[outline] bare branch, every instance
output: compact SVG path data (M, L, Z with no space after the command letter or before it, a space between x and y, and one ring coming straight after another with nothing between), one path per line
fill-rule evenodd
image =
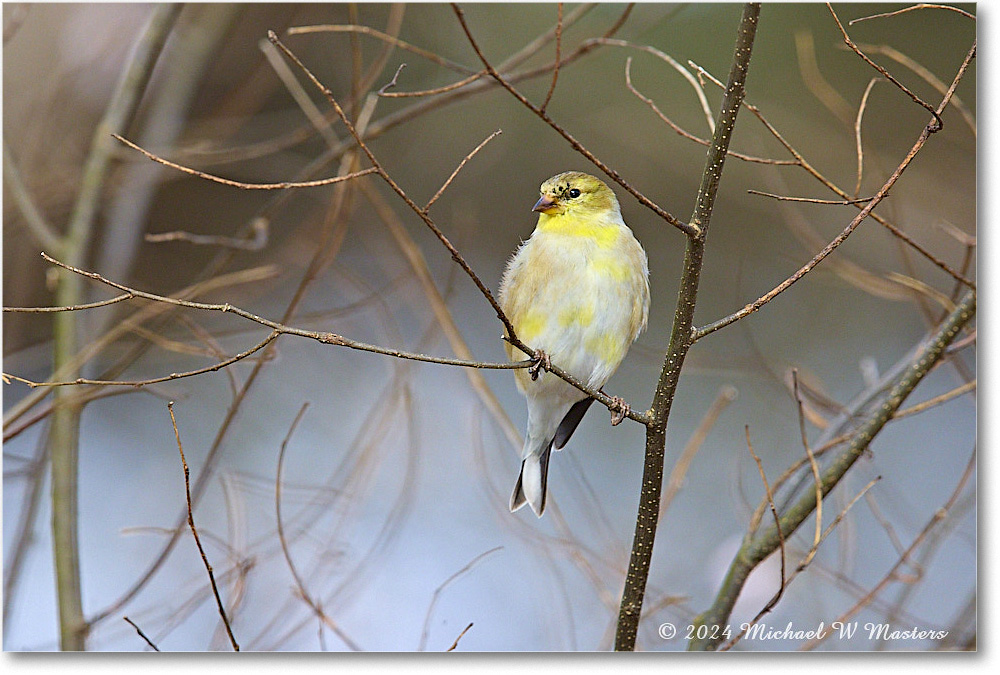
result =
M747 193L776 199L780 201L800 202L809 203L831 205L850 205L863 204L871 201L873 197L845 200L828 200L812 198L784 196L766 192L748 189Z
M474 624L471 621L456 638L452 645L445 651L448 652L454 651L457 647L459 642L464 635L472 628Z
M503 549L503 546L497 546L478 555L460 569L450 576L435 589L428 607L419 644L417 650L421 652L425 650L429 634L430 621L435 607L441 595L447 587L462 576L470 571L480 562L494 553Z
M490 75L496 81L526 107L533 112L568 141L572 147L635 197L645 206L672 225L689 236L696 236L699 232L697 227L689 223L684 223L663 209L631 185L614 170L599 159L561 126L549 117L547 113L533 104L496 70L484 55L466 23L463 10L456 4L452 3L452 7L472 47Z
M499 128L483 141L472 151L466 155L445 182L423 208L424 213L428 212L433 204L443 193L455 178L468 161L472 159L482 148L494 138L503 132Z
M932 135L943 128L943 121L940 116L940 112L917 96L894 77L887 70L870 59L851 39L839 19L831 4L827 3L828 8L841 32L845 42L849 48L884 77L905 93L915 102L933 115L935 121L927 127Z
M117 134L111 134L115 139L146 156L153 161L196 177L241 189L254 190L278 190L292 188L302 188L322 186L334 184L377 172L374 167L347 174L324 179L300 182L254 183L239 182L210 174L180 165L160 157L146 150Z
M860 22L872 19L892 17L904 13L916 10L927 9L942 9L952 11L971 19L976 20L976 16L959 8L947 5L924 3L919 3L912 6L891 12L876 14L851 20L847 25L853 25Z
M557 21L555 35L555 66L553 69L553 74L550 86L540 109L544 113L554 93L558 79L561 54L561 47L563 24L563 2L557 3Z
M857 165L856 185L853 197L857 200L860 194L863 175L863 171L864 157L862 139L862 122L864 113L866 109L869 97L873 87L879 80L879 78L872 78L869 82L863 94L858 110L854 126L855 134Z
M233 634L216 582L213 571L201 542L194 522L193 515L189 474L189 469L185 458L173 409L173 401L168 403L168 409L175 434L175 436L183 467L188 518L188 523L208 574L220 615L224 624L230 641L234 650L238 652L240 648Z
M843 231L801 268L772 290L733 314L696 330L694 339L698 340L715 331L743 318L756 311L800 279L843 243L880 202L887 196L890 190L934 131L935 121L931 121L926 126L911 149L876 194ZM946 107L955 89L965 73L976 53L976 44L974 43L958 71L951 86L939 105L940 111ZM970 288L975 288L974 284L970 283Z
M138 625L133 622L130 618L126 616L122 618L128 623L135 629L137 633L153 650L158 652L161 651L145 634Z

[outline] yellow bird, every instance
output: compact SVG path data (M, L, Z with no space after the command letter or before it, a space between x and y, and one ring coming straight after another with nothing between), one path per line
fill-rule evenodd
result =
M542 357L595 389L602 388L621 363L634 340L647 324L649 300L648 264L645 252L623 220L615 193L600 179L581 172L564 172L545 181L540 188L540 198L532 210L539 213L537 225L529 240L523 242L508 262L499 290L499 301L521 342L542 353L527 355L507 343L506 352L511 360ZM548 465L553 445L557 451L563 447L594 400L552 373L517 369L515 373L517 387L527 398L528 420L520 474L510 499L511 512L527 503L539 518L545 509Z

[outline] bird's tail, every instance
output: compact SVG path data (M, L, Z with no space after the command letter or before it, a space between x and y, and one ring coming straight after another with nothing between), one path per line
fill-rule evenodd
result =
M522 461L521 469L510 500L510 510L514 512L528 503L536 516L541 517L545 509L547 490L547 479L549 460L552 449L553 439L536 446L537 449L526 455Z

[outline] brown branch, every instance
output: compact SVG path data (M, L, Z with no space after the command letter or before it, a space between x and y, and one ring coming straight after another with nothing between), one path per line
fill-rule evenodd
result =
M395 47L409 51L450 70L466 75L475 74L475 70L449 60L432 51L411 44L398 38L368 26L362 25L340 24L323 24L316 25L289 27L285 34L290 36L324 32L344 32L371 36Z
M809 203L831 205L848 205L863 204L871 201L874 197L869 197L857 199L837 200L828 200L812 198L784 196L766 192L748 189L747 193L776 199L780 201L800 202Z
M441 595L447 587L462 576L470 571L480 562L492 554L503 549L503 546L497 546L480 554L475 557L460 569L451 575L436 588L429 603L423 626L420 642L416 651L424 651L429 635L429 631L430 621L432 617L433 611Z
M213 571L201 542L194 522L193 515L189 474L189 469L185 458L173 409L173 402L168 402L168 408L183 468L188 518L188 523L208 574L219 612L234 650L238 652L240 648L233 634L216 582Z
M540 109L544 113L555 91L559 73L559 64L561 56L561 47L563 24L563 2L557 3L557 20L555 36L555 65L550 86Z
M648 198L629 183L616 171L599 159L544 111L533 104L496 70L482 52L466 22L463 10L456 4L452 3L452 8L470 44L493 79L564 138L574 149L585 157L613 180L624 188L641 203L669 223L689 236L696 236L701 232L695 225L682 222Z
M743 105L761 122L772 135L796 160L793 164L796 164L833 192L845 200L850 200L849 194L829 180L801 155L763 115L757 107L744 101ZM895 225L882 216L873 212L870 217L887 229L895 236L919 253L932 263L954 278L958 282L970 288L975 288L975 284L962 274L954 270L947 264L917 242ZM702 68L698 67L700 73L707 77L718 86L723 87L721 82ZM945 97L953 97L956 84L953 83L950 94L946 90Z
M967 465L955 488L944 505L937 509L924 527L878 584L873 587L866 595L856 602L853 606L838 617L837 621L847 622L859 611L863 608L890 583L897 578L897 573L900 568L909 561L911 555L933 530L938 525L948 517L950 511L956 502L975 469L977 453L974 448ZM803 646L803 650L807 651L813 649L826 639L833 631L829 631Z
M765 491L767 501L773 517L778 538L780 554L780 580L779 589L751 621L750 625L755 624L779 602L786 586L786 545L785 538L781 528L781 521L775 505L773 493L766 476L761 460L754 451L750 438L749 425L745 425L745 434L747 447L757 466Z
M131 299L136 296L126 292L113 298L89 303L66 306L48 307L3 307L3 312L20 313L40 313L57 312L76 311L105 306Z
M133 622L129 617L126 616L122 618L128 623L135 629L137 633L153 650L158 652L161 651L145 634L138 625Z
M427 226L450 253L452 258L470 278L490 304L506 330L505 339L526 354L537 354L535 350L523 343L517 336L513 326L493 294L437 225L407 194L386 171L365 142L361 135L347 116L329 88L324 85L302 62L298 57L281 42L273 31L269 31L268 38L297 66L328 100L359 147L367 157L375 170L390 187ZM595 399L613 411L620 407L620 403L603 392L594 390L555 364L545 364L546 369ZM415 355L404 357L442 364L471 366L470 362L454 359L445 359ZM391 356L401 356L405 353L366 345L362 349ZM513 364L494 364L479 366L488 368L513 367L525 367L526 361ZM630 411L624 416L644 424L646 415ZM289 333L313 337L301 331L293 330ZM339 336L333 336L342 341L346 339Z
M688 236L670 336L650 410L647 427L642 479L628 570L620 604L615 639L615 650L634 651L655 541L662 490L667 425L686 357L693 342L693 321L704 258L706 239L713 213L730 142L743 98L760 14L760 3L749 2L744 5L737 33L727 85L714 131L712 144L707 154L691 222L698 236Z
M248 349L232 357L203 368L189 371L172 373L168 375L144 380L104 380L84 378L62 381L52 381L38 382L7 373L3 374L4 378L8 378L25 384L31 388L40 387L59 387L81 385L106 386L124 386L138 388L145 386L199 375L220 370L246 358L266 347L280 335L280 331L272 331L267 338Z
M815 532L813 545L806 557L799 565L800 569L806 567L815 555L821 540L823 507L822 496L822 483L820 475L820 471L813 452L809 444L806 430L803 399L800 393L797 369L792 369L793 392L797 405L797 413L800 431L801 441L810 465L813 476L816 500Z
M503 132L499 128L483 141L473 150L464 157L445 182L423 208L424 213L428 212L435 201L439 198L452 182L468 161L470 161L482 148L494 138Z
M694 340L700 339L713 332L745 317L759 309L803 277L845 241L850 235L886 196L935 130L936 121L932 120L926 126L908 153L876 194L842 232L829 243L807 263L775 288L735 313L696 330L694 336ZM958 71L949 89L939 105L939 110L944 110L976 53L976 43L974 42ZM970 281L970 288L976 288Z
M239 182L210 174L178 164L160 157L140 147L134 143L117 134L111 134L113 138L144 155L151 160L160 164L197 177L214 182L242 189L253 190L281 190L291 188L305 188L329 185L352 179L377 172L375 168L368 168L356 172L324 179L300 182L254 183Z
M865 89L860 102L854 126L857 162L856 186L853 197L857 200L860 194L863 175L864 157L862 139L862 122L870 94L874 86L879 80L878 78L872 78Z
M177 241L183 241L195 245L213 246L231 249L249 251L259 251L268 243L269 219L265 217L259 217L252 220L250 238L240 238L217 235L203 235L182 231L173 231L161 233L151 233L145 235L145 241L149 243L161 243Z
M627 88L638 98L649 106L652 111L677 134L699 144L707 147L711 145L711 140L698 137L679 126L664 114L653 100L640 92L633 84L631 78L631 69L632 57L627 57L625 68L625 80ZM781 160L751 156L731 150L727 150L728 155L747 162L774 165L799 165L796 160Z
M919 3L912 6L891 12L876 14L854 19L848 22L849 26L862 21L879 18L885 18L916 10L927 9L941 9L953 11L973 20L976 20L976 16L959 8L947 5L924 3Z
M830 3L826 3L828 8L842 34L844 40L848 47L867 63L906 94L909 98L932 114L935 121L927 127L932 135L943 128L943 121L938 110L920 98L893 76L883 67L876 63L861 50L851 39Z
M690 84L698 99L710 133L714 133L715 123L702 83L696 78L681 64L665 52L648 45L634 44L621 39L600 38L591 40L598 44L639 50L651 54L664 61L682 76Z
M509 369L530 367L531 361L495 363L436 357L377 346L347 338L331 332L303 330L259 316L229 303L207 303L184 300L141 291L107 279L97 273L87 271L67 265L43 253L42 257L52 264L133 295L135 297L186 308L234 314L250 321L272 329L275 335L287 334L313 339L325 344L331 344L401 358L440 364L491 369ZM83 383L75 381L33 383L37 386L58 386ZM194 372L199 374L222 366L217 365ZM168 376L157 380L177 379L178 376ZM260 344L254 350L262 348L265 344ZM264 342L273 341L273 335ZM583 384L585 394L590 392ZM250 354L245 353L239 357L244 358ZM133 386L133 382L121 382ZM17 378L26 383L30 381ZM557 372L556 366L552 372ZM234 358L232 362L240 359Z
M456 638L452 645L445 651L448 652L454 651L457 647L459 642L464 635L472 628L474 624L471 621Z
M379 90L378 95L387 98L394 97L398 98L411 97L420 97L431 96L444 93L458 89L478 80L487 75L486 71L480 71L479 73L467 77L447 85L430 89L416 91L398 92L387 92L386 90L396 84L396 77L389 83ZM406 64L401 64L400 68ZM398 77L399 71L396 72Z

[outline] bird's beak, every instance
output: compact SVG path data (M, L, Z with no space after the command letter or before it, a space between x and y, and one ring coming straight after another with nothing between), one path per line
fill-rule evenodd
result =
M557 208L557 202L547 195L543 195L536 203L533 207L531 211L549 214Z

